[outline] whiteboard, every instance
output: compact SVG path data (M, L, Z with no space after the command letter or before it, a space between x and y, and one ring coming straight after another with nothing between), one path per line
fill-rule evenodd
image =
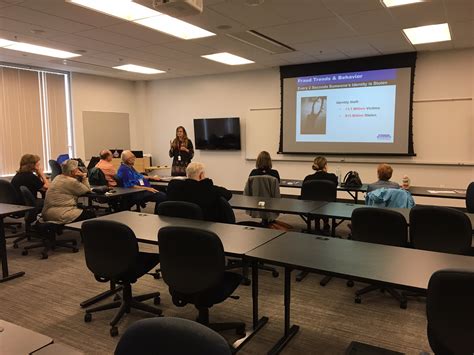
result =
M387 163L396 164L443 165L474 165L474 118L472 98L421 100L413 102L413 116L414 144L416 157L396 157L385 159ZM273 160L292 161L311 161L315 158L309 155L277 154L280 134L280 108L255 108L250 110L246 120L246 160L255 160L260 151L267 150L271 155ZM380 157L343 156L328 156L330 162L376 163L380 161Z

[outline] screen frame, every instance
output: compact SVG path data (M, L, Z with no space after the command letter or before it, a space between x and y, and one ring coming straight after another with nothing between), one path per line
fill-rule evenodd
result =
M280 109L280 134L278 154L312 155L317 154L338 156L342 155L363 156L408 156L412 157L416 156L414 149L413 130L413 111L414 79L416 66L417 52L408 52L388 55L360 58L335 61L282 66L280 66L280 98L281 102ZM283 131L284 93L283 91L284 79L326 74L334 74L348 72L388 69L408 68L407 67L411 68L411 78L409 100L408 144L407 153L371 153L349 152L285 152L283 149Z
M236 116L229 116L227 117L206 117L194 118L193 121L194 134L195 144L195 149L197 150L212 151L241 151L242 149L242 138L240 121L240 117ZM212 149L214 148L206 148L198 147L198 141L196 137L196 121L202 121L207 120L205 121L216 120L228 120L230 119L237 119L238 123L239 133L239 147L237 148L221 148L223 147Z

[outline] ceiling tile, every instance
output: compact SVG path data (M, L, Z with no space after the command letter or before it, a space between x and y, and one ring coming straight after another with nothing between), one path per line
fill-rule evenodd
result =
M344 15L343 18L355 31L361 35L368 34L373 34L381 32L386 32L395 30L399 29L399 26L386 9L380 9L349 15Z
M90 30L76 33L78 36L85 37L117 45L122 47L131 48L143 47L148 45L151 43L143 41L139 39L130 37L120 34L108 31L101 29L94 29Z
M92 50L105 51L117 51L125 48L123 47L102 41L98 41L90 38L82 37L77 35L71 34L67 34L65 35L54 37L53 40L57 42L74 44L78 49Z
M390 51L390 52L394 52L398 51L402 52L413 51L414 48L405 37L400 29L399 31L394 31L375 34L364 36L360 38L364 39L371 45L383 53Z
M279 54L275 54L275 56L284 60L292 64L309 63L318 61L315 57L305 53L299 51L295 51L295 52Z
M474 1L470 0L444 0L446 10L448 19L450 23L454 21L466 21L474 19Z
M262 29L258 31L278 41L291 46L295 44L319 40L341 37L349 37L354 35L353 31L344 23L336 17L319 20L313 20L276 26Z
M182 19L192 24L198 26L215 33L226 33L230 31L234 32L238 31L242 31L248 29L244 25L234 20L227 16L221 14L209 7L206 7L202 13L198 15L194 16L190 16ZM223 29L219 29L218 26L223 26L221 25L230 26L230 28ZM206 0L206 6L208 3Z
M345 15L374 10L383 8L383 5L381 5L380 0L327 0L323 0L323 2L328 9L339 15Z
M158 55L167 58L174 58L179 59L190 58L194 58L195 56L188 54L182 52L174 49L158 45L151 45L153 46L142 47L138 50Z
M199 44L193 41L184 41L180 40L178 41L170 42L162 45L164 47L175 50L185 53L193 55L196 55L201 56L199 55L209 54L212 50L213 52L213 48Z
M322 0L300 0L296 1L280 0L273 0L265 3L268 10L272 10L279 16L291 22L305 21L306 20L327 18L333 16L333 12L327 9Z
M43 38L49 38L65 34L63 32L41 26L14 20L8 18L0 17L0 29L5 30L19 34L17 35L23 34L34 37ZM38 30L45 32L39 33L35 33L31 31ZM19 37L21 41L21 36L19 36Z
M2 16L19 21L42 26L47 28L51 28L59 31L71 33L79 31L83 31L93 28L90 26L51 15L19 6L3 7L1 14Z
M177 38L163 33L140 25L132 22L122 22L122 23L114 25L103 27L103 29L114 33L131 37L144 41L155 44L167 43L168 42L175 41Z

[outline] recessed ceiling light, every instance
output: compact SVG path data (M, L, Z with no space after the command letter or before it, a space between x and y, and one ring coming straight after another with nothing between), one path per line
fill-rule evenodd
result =
M254 63L254 61L249 60L245 58L226 52L220 52L222 53L218 53L207 55L202 55L201 57L211 60L229 65L240 65Z
M126 71L144 74L156 74L165 73L165 71L160 70L152 68L145 67L132 64L124 64L126 65L122 65L113 67L113 68Z
M447 23L443 23L445 24L440 24L424 26L416 27L412 28L404 29L403 30L410 42L414 45L428 43L447 41L451 40L451 37L449 27Z
M209 31L203 29L197 26L193 25L181 20L177 19L167 15L158 16L134 21L134 22L152 29L160 31L179 38L187 40L192 39L214 36L216 34Z
M411 4L415 3L426 2L426 0L381 0L382 4L387 7L393 7Z
M130 0L65 0L67 2L87 8L129 21L160 15L162 13L136 3Z
M76 57L80 56L80 54L73 53L42 46L35 45L27 43L17 42L0 39L0 47L7 49L24 52L47 56L59 58L64 59Z
M37 29L32 29L30 32L33 34L40 35L44 34L45 33L47 32L45 30Z

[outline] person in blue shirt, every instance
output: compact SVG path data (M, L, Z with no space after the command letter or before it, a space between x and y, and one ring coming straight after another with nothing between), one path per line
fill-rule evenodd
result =
M117 176L123 187L141 189L145 191L143 193L133 197L131 202L132 204L138 203L155 202L155 214L159 204L166 200L166 194L155 189L151 185L149 180L155 181L159 181L160 177L144 176L135 170L134 165L136 157L130 150L124 150L121 155L122 162L117 172Z

